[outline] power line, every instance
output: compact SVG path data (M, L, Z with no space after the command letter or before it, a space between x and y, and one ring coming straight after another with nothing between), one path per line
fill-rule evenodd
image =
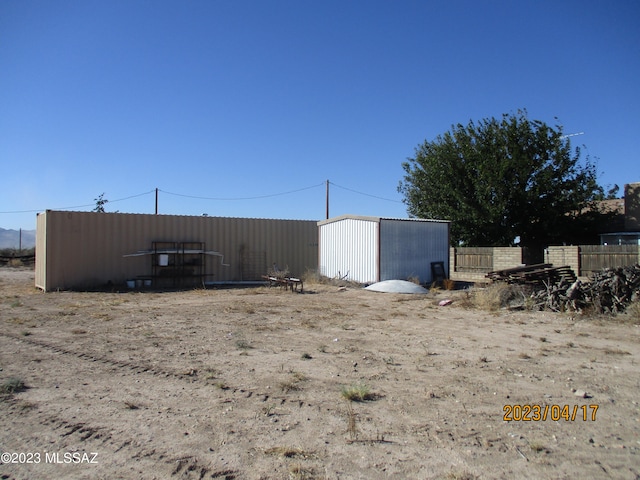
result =
M113 203L131 199L132 198L140 197L141 196L148 195L155 192L155 189L150 191L139 194L134 195L127 197L125 197L120 199L112 200L108 200L108 203Z
M348 191L361 195L370 197L386 201L397 203L404 203L401 201L387 198L362 192L357 191L349 188L338 185L332 182L329 182L330 184L342 189Z
M287 195L325 186L326 182L316 184L297 189L276 193L252 196L244 197L208 197L184 194L166 191L158 188L157 191L173 196L202 200L221 201L237 201L256 200ZM7 211L0 211L0 214L13 214L36 213L48 210L69 210L92 207L96 206L95 202L88 204L62 207ZM401 201L387 198L359 191L330 182L328 183L336 187L356 194L394 203L404 203ZM125 197L112 200L107 200L108 203L115 203L155 193L156 189L145 192Z
M294 193L319 187L324 185L324 183L314 185L294 190L279 193L269 194L247 197L209 197L189 195L170 192L160 189L159 191L166 194L188 198L199 199L203 200L226 201L251 200L267 198L286 195Z
M90 204L63 207L61 207L36 209L32 210L8 211L0 211L0 214L9 214L32 213L36 213L41 212L47 210L69 210L74 209L91 207L95 207L95 203ZM118 199L106 201L109 203L113 203L122 201L150 194L156 190L151 191L142 193Z

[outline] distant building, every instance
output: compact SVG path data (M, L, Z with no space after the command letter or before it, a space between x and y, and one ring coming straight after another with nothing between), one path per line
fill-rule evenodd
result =
M605 232L600 234L600 241L601 245L640 245L640 183L626 184L624 188L624 199L606 200L605 210L618 212L615 222L608 227Z

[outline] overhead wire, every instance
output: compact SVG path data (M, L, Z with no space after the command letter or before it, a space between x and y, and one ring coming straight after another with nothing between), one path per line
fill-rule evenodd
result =
M125 197L112 200L106 200L107 203L115 203L151 194L155 192L161 192L165 194L179 197L203 200L220 201L237 201L256 200L292 194L324 186L325 182L320 183L301 188L277 193L240 197L211 197L183 194L159 189L155 189L141 193ZM354 193L365 196L395 203L402 203L402 201L387 198L363 192L339 185L333 182L328 181L329 184L341 189ZM88 204L51 208L47 208L50 210L69 210L82 208L95 207L96 202ZM48 209L41 209L18 210L12 211L0 211L1 214L37 213Z
M90 204L62 207L46 208L29 210L13 211L0 211L0 214L29 213L34 213L41 212L47 210L68 210L80 208L95 207L96 203L95 202ZM108 203L113 203L122 201L150 194L155 192L155 189L150 191L118 199L112 200L107 200Z
M208 197L191 195L175 193L159 189L160 192L165 193L171 195L189 198L205 200L224 201L252 200L258 199L269 198L273 197L286 195L319 187L324 185L324 183L314 185L289 191L271 194L260 195L248 197Z
M387 198L375 195L362 192L355 190L342 186L339 185L332 182L328 182L332 185L342 189L348 191L361 195L370 197L386 201L397 203L404 203L401 201Z
M134 195L127 197L125 197L120 199L112 200L108 200L108 203L113 203L131 199L132 198L134 198L142 196L151 194L155 192L155 189L150 191L139 194Z

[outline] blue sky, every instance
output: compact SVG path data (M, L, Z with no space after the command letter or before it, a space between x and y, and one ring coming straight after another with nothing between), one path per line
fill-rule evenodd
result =
M107 211L154 213L155 189L159 188L159 213L319 220L325 217L325 180L330 180L330 216L352 214L407 217L397 186L403 176L402 164L421 143L449 130L452 125L527 109L530 118L563 125L565 133L585 132L571 140L597 163L600 183L605 186L640 181L640 4L636 1L384 1L102 0L3 0L0 4L0 163L3 167L0 194L0 227L34 229L36 211L70 207L91 211L99 194L105 193Z

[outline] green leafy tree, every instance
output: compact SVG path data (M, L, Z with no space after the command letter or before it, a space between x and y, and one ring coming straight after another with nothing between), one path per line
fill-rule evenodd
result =
M526 111L519 111L515 114L506 114L500 119L485 119L477 123L472 121L466 126L459 124L433 141L426 141L415 149L415 156L402 164L406 176L397 189L403 194L410 216L451 220L451 245L484 246L509 246L519 237L520 245L540 250L550 244L577 243L594 234L606 215L598 210L597 200L606 198L603 188L598 185L595 165L587 159L581 163L579 148L572 149L569 138L564 134L561 125L553 128L538 120L528 120ZM617 191L616 187L608 193L612 196Z

